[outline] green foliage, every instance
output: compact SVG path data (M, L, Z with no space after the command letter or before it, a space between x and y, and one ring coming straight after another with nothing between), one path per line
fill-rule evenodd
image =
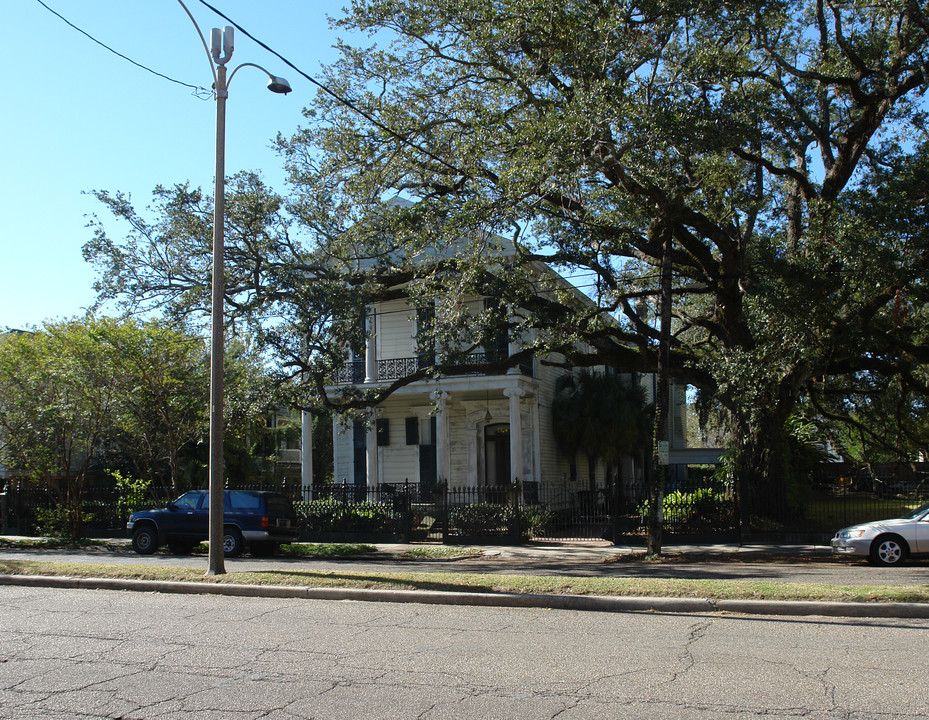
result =
M111 380L117 359L114 351L103 339L116 321L90 319L49 323L35 332L4 335L0 342L0 433L0 463L19 469L27 478L47 486L59 508L46 524L51 530L66 522L66 533L73 541L81 536L84 521L83 492L94 457L118 425L120 395Z
M57 505L51 508L35 507L35 530L36 534L50 538L54 543L69 538L69 532L72 510L63 505ZM71 538L72 542L77 538Z
M150 506L151 502L148 491L151 484L151 479L134 478L117 470L108 470L109 474L115 479L117 495L117 506L120 518L125 522L132 513Z
M279 142L294 189L287 205L251 172L232 177L226 202L230 312L235 327L257 327L282 376L302 379L291 396L306 405L368 406L404 384L442 371L442 357L383 391L356 390L334 399L319 396L359 334L354 319L365 305L396 298L437 309L430 333L442 348L471 347L477 338L529 338L536 355L567 365L652 373L656 368L656 272L663 258L661 236L672 233L673 315L670 372L678 381L702 388L727 413L739 474L754 484L784 484L789 471L787 423L801 403L813 403L820 424L850 423L857 431L842 442L911 456L925 445L925 425L907 404L921 409L929 390L922 368L929 362L927 177L929 147L912 140L924 137L927 27L921 3L705 3L551 2L547 0L480 2L357 0L338 24L355 37L384 36L376 47L341 45L342 59L327 73L351 105L322 93L307 110L308 125ZM85 254L100 271L100 298L117 298L129 308L163 308L176 317L207 312L211 208L207 194L181 184L155 190L154 220L142 219L123 194L96 193L103 205L133 230L115 242L96 219ZM493 297L498 305L471 322L459 308L473 297ZM539 268L540 262L577 279L590 304ZM878 401L888 379L903 384L898 397Z
M326 532L326 531L367 533L391 533L397 531L392 509L389 504L368 502L344 503L337 500L325 499L303 502L295 503L301 526L309 532Z
M225 440L225 472L231 479L240 480L262 473L272 465L277 448L274 442L276 431L272 426L282 406L283 400L274 376L268 369L263 350L255 338L240 338L228 342L224 358L225 385L224 404Z
M561 376L556 383L556 394L552 404L552 427L555 439L562 451L570 457L582 451L589 458L588 467L595 468L597 458L612 464L620 463L624 455L648 446L653 424L652 408L646 407L643 389L632 379L610 374L596 373L585 369L575 374Z
M728 527L734 507L731 493L711 488L699 488L691 491L674 490L664 496L662 506L665 525L678 530L692 530L711 529L715 527ZM648 517L651 502L647 500L640 504L638 511L643 519Z
M206 445L209 380L209 360L203 340L182 328L158 321L89 317L49 323L34 332L3 335L0 346L0 462L49 489L60 510L56 523L67 517L70 537L79 538L85 518L83 494L90 472L97 472L96 462L123 469L114 474L126 499L119 511L128 512L143 485L165 484L175 496L185 482L201 485L205 478L198 456ZM232 477L252 475L254 449L268 433L267 421L280 402L259 352L239 341L228 352L226 376L227 466Z
M520 519L520 523L523 539L526 540L536 537L544 537L548 536L556 519L555 512L542 506L522 506L520 510L521 514Z
M181 476L190 469L191 452L207 430L207 399L209 390L209 359L202 339L180 327L157 321L140 322L126 320L111 323L100 340L112 348L116 360L109 380L120 395L116 431L109 439L108 448L132 467L134 476L169 486L175 495L181 491Z
M449 507L448 513L450 530L466 536L472 536L506 534L510 532L517 518L517 510L509 504L479 503Z
M451 506L448 511L449 528L452 533L464 536L481 536L512 535L518 526L522 541L532 537L545 535L554 519L554 514L545 508L533 506L524 506L517 508L511 504L476 503L472 504Z
M350 557L377 552L377 547L372 545L356 543L294 543L282 545L279 550L279 554L286 557Z

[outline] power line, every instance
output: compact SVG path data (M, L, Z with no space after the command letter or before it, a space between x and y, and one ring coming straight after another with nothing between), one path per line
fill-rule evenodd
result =
M201 86L193 85L173 78L156 71L134 60L110 47L70 21L59 13L50 7L42 0L35 1L69 26L108 51L134 65L152 74L176 84L192 89L195 96L205 99L212 96L212 91Z
M341 104L353 111L396 140L457 173L461 173L460 169L442 157L434 153L427 148L413 142L380 121L374 116L361 108L355 103L334 91L324 84L302 70L285 57L251 34L222 12L204 0L199 0L203 5L228 22L240 32L284 63L293 70Z

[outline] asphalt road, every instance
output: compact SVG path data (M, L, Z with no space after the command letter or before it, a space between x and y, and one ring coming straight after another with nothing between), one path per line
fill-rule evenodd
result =
M924 671L928 621L789 619L759 616L593 613L517 608L440 607L415 605L0 587L0 718L22 720L196 718L254 720L347 720L544 719L713 720L764 716L769 720L803 717L813 720L915 720L929 718Z
M646 563L615 552L610 548L574 548L569 547L553 548L486 549L499 555L457 560L401 560L396 558L396 548L388 548L372 557L321 560L304 558L252 558L248 556L225 560L227 572L279 569L291 571L330 570L366 572L390 572L399 571L539 574L593 576L706 579L753 579L786 582L821 583L843 585L923 585L929 583L929 561L912 561L899 568L878 568L859 560L835 559L821 554L769 553L744 553L727 555L725 560L679 557L660 563ZM0 549L0 559L19 559L85 563L134 564L207 568L206 555L178 556L163 552L150 556L139 556L126 547L101 548L86 550Z

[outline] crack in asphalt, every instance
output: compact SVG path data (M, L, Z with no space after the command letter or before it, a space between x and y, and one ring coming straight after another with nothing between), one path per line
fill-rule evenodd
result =
M710 717L815 718L819 720L908 720L929 715L896 689L883 707L860 709L853 704L855 682L839 673L854 664L856 649L905 641L921 649L928 623L860 623L815 621L821 636L800 635L796 621L664 615L595 616L554 612L376 606L323 602L299 606L319 613L309 619L287 601L198 598L181 601L102 594L102 611L77 594L50 591L35 594L40 612L4 601L3 611L34 619L38 626L30 629L22 621L0 633L0 717L157 719L200 715L280 720L326 718L323 708L350 702L362 718L366 699L385 697L398 718L464 717L456 708L462 702L472 715L564 719L623 716L627 709L663 718ZM744 677L781 676L781 684L768 694L729 696L725 686L717 698L710 692L687 697L700 672L725 659L711 649L724 642L750 644L728 660L738 672L738 658L751 658L755 670ZM120 615L153 602L170 620L135 623L123 638L117 628ZM821 642L830 648L830 663L808 667L790 652L794 646L811 651ZM786 637L782 660L767 656L767 645L750 653L751 642ZM173 636L189 623L181 615L204 621L196 639ZM66 628L50 629L64 613L71 604L76 605ZM787 673L793 673L800 696L790 690ZM46 605L58 602L59 612L43 616ZM224 607L239 611L229 618L221 614ZM808 697L810 708L790 703ZM84 701L76 713L61 710ZM833 633L841 632L842 642L830 642ZM131 638L134 643L124 649L116 645ZM615 646L604 633L617 632ZM250 636L249 644L239 644L240 636ZM528 654L543 648L538 660ZM654 637L640 635L659 628ZM146 654L135 655L136 643Z

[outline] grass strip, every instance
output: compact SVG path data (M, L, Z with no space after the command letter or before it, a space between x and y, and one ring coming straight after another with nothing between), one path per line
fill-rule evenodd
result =
M422 546L412 548L403 552L398 555L398 559L434 559L438 560L477 557L481 556L484 552L479 548L448 546Z
M795 583L749 580L707 580L615 577L607 578L456 573L319 571L281 571L231 572L221 576L207 577L201 569L175 567L135 566L14 560L0 560L0 574L39 575L261 585L419 590L469 592L696 598L881 602L929 603L929 586L844 586L815 583Z
M349 557L378 552L377 546L358 543L295 543L281 545L277 554L286 557Z

